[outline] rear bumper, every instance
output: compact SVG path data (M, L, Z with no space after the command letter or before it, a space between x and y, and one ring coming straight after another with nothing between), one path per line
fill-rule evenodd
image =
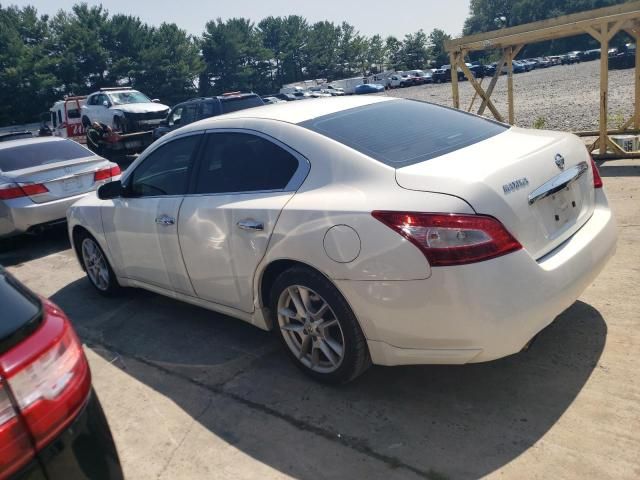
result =
M46 478L50 480L82 480L86 479L105 480L120 480L124 478L115 446L103 411L96 394L92 391L87 404L74 421L59 437L41 451L35 459L13 478L13 480L33 480Z
M28 198L22 198L4 201L0 201L0 237L7 237L32 231L36 228L50 224L65 221L67 209L78 200L86 195L86 193L75 196L44 203L35 203Z
M599 192L597 206L591 219L566 242L537 262L524 250L488 261L459 267L432 268L432 276L426 280L387 282L336 281L336 283L350 303L367 337L373 362L383 365L420 364L457 364L488 361L519 352L539 332L576 301L604 267L615 251L617 234L614 220L603 193Z

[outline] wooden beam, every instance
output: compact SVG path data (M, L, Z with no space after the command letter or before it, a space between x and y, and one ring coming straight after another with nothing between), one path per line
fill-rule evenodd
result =
M609 27L609 31L607 35L608 41L612 41L611 40L624 26L628 21L628 19L623 19L617 21L611 25Z
M623 154L629 153L624 150L617 144L614 142L608 137L607 138L607 143L616 154Z
M445 50L451 51L463 48L470 51L502 48L516 44L523 44L577 35L585 31L586 27L600 24L604 22L609 23L640 18L640 1L633 1L617 5L558 17L494 31L458 38L445 42Z
M514 47L512 47L512 58L515 59L520 52L524 46L524 44L519 44L521 45L517 45Z
M607 131L608 111L608 47L609 43L608 38L608 22L603 22L600 27L601 35L601 48L600 71L600 121L599 128L600 132L599 139L599 153L603 154L607 153L608 139Z
M499 78L501 75L502 69L507 59L507 51L505 50L501 59L500 62L497 63L496 70L486 92L486 98L490 99L491 96ZM485 110L487 106L487 100L483 96L483 101L478 111L478 115L483 115Z
M494 116L498 121L504 122L504 119L488 96L480 86L473 75L464 62L460 62L460 66L466 76L467 76L468 80L476 91L487 103L488 107Z
M471 111L473 108L473 106L478 96L478 92L476 91L474 91L474 96L473 94L472 100L468 109L467 108L467 112L471 112ZM485 78L485 77L481 77L479 84L481 88Z
M450 52L451 76L452 91L453 105L454 108L459 109L460 107L458 76L457 66L459 53L457 52Z
M510 125L514 125L515 121L514 104L513 81L513 70L514 48L509 46L507 59L508 77L508 117Z
M632 135L636 135L640 134L640 129L634 129L623 128L619 129L612 129L607 131L608 136L615 135L623 135L627 134ZM571 132L575 135L581 137L598 137L600 133L598 129L595 131L583 131ZM631 117L631 121L633 121L633 117Z
M602 36L600 32L594 27L590 25L586 25L585 27L585 31L595 39L599 42L602 42Z
M637 23L631 28L627 28L626 30L634 39L636 43L635 62L634 72L635 82L634 112L633 117L625 124L625 128L627 128L632 124L636 130L640 129L640 50L638 47L638 42L640 39L640 28Z

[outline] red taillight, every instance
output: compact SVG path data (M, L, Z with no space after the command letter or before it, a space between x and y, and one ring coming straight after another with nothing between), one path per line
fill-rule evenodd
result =
M595 162L591 156L591 163L593 175L593 181L594 187L595 189L602 188L603 186L603 182L599 172L599 170Z
M29 435L22 420L16 411L13 405L7 387L0 378L0 479L7 478L25 465L35 454Z
M35 195L45 193L49 191L45 185L41 184L26 184L20 186L16 184L10 184L6 185L0 186L0 200L8 200L22 197Z
M115 166L113 167L107 168L96 171L94 175L94 182L105 180L107 180L111 178L121 174L121 170L119 166Z
M29 432L37 450L44 447L72 422L87 400L91 386L90 371L81 345L64 313L50 302L43 300L43 322L33 334L0 357L0 373L4 378L10 390L21 418Z
M432 267L443 266L460 265L478 262L498 257L523 248L520 244L505 228L498 220L490 216L455 214L440 214L385 211L373 211L372 216L402 235L419 248L423 253Z

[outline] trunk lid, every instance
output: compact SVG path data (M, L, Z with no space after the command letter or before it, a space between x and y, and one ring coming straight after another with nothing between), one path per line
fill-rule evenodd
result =
M479 214L491 215L501 221L510 232L534 258L539 259L570 237L588 220L594 211L595 195L589 154L581 140L573 135L556 132L523 130L516 127L482 142L433 159L396 170L396 180L401 187L413 190L445 193L462 198Z
M96 171L111 166L110 162L100 157L99 156L63 161L41 165L30 168L2 173L5 177L20 185L31 184L43 184L49 191L29 196L34 203L44 203L85 193L95 189L94 175Z

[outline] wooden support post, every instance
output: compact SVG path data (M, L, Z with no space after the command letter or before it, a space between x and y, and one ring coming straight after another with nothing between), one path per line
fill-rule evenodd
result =
M460 107L459 89L458 80L458 64L459 52L451 52L450 56L451 70L451 80L452 88L453 104L454 108L459 109Z
M638 48L638 40L640 39L640 35L638 35L638 30L634 30L636 43L635 64L634 68L635 84L634 112L634 120L633 125L636 130L640 129L640 48Z
M492 79L486 92L486 97L488 100L491 96L499 78L501 74L502 69L506 61L507 51L505 50L501 60L497 63L496 70ZM485 110L487 106L487 100L484 100L485 97L483 97L483 101L478 111L478 115L483 115Z
M601 50L600 69L600 123L599 128L600 132L599 137L599 154L607 154L608 138L607 130L608 112L608 48L609 44L608 29L608 22L602 22L600 29Z
M460 62L459 66L460 66L468 80L476 91L486 102L488 107L496 119L501 122L504 122L504 119L488 96L480 86L471 72L464 62Z
M472 100L468 109L467 108L467 112L471 112L471 110L472 110L478 95L478 91L474 91L474 95L472 98ZM481 88L485 77L481 77L479 84Z
M510 125L514 125L515 121L514 106L513 81L513 72L514 48L509 46L508 51L507 61L508 73L508 116Z
M631 119L625 123L624 128L628 128L632 123L635 130L640 129L640 56L640 49L636 47L634 72L635 82L634 113ZM638 24L634 24L633 28L626 29L627 33L633 37L637 46L640 39L640 27Z

